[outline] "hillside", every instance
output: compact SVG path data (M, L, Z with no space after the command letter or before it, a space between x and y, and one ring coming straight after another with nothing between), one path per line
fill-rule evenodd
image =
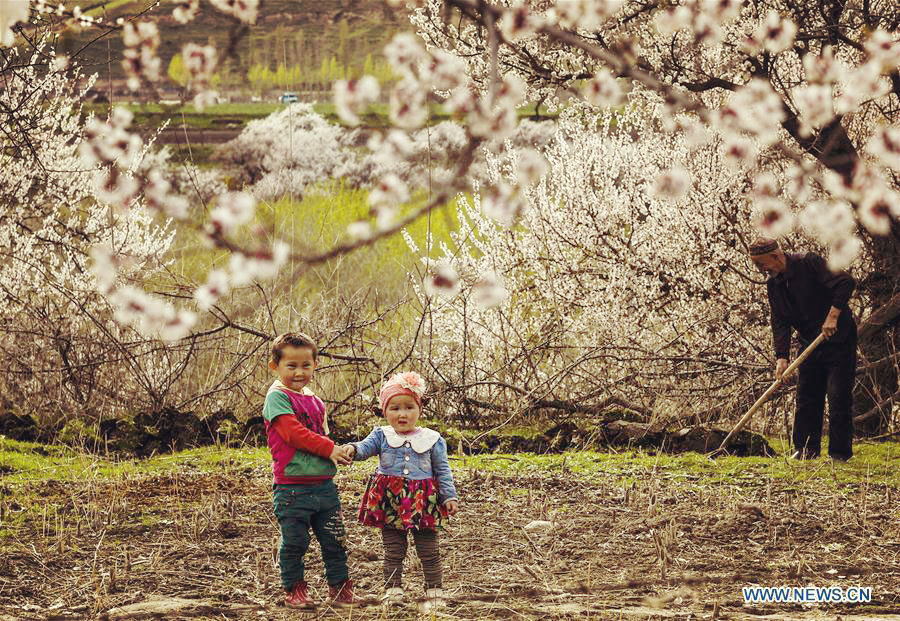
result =
M384 45L396 32L410 28L403 11L376 0L323 0L314 2L291 0L266 0L262 4L257 22L240 40L236 56L222 61L219 73L220 88L243 88L261 95L267 90L315 88L349 72L354 75L362 73L367 56L378 57ZM159 51L165 73L174 57L187 42L214 45L221 55L225 52L231 32L240 25L232 18L213 9L207 0L202 0L197 17L187 25L179 24L171 15L172 2L161 3L149 11L146 18L158 22L162 41ZM125 78L121 64L123 44L120 30L96 42L98 30L65 33L59 40L58 49L74 58L90 73L98 73L101 84L116 83ZM104 15L105 23L140 13L150 4L145 0L129 0L110 9L93 11ZM252 82L248 77L252 68L276 71L280 65L287 69L287 83L275 85Z

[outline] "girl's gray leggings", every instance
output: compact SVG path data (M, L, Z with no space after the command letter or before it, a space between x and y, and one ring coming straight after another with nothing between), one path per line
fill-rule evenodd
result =
M403 562L407 552L408 538L406 531L394 528L385 527L381 530L384 548L384 572L386 588L402 587L402 570ZM436 530L412 530L415 548L423 567L425 588L440 588L442 584L441 563L438 541L438 534Z

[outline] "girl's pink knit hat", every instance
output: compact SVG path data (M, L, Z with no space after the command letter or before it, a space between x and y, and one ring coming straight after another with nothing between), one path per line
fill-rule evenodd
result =
M413 397L421 410L422 404L422 400L425 390L425 383L421 376L415 372L405 372L396 374L389 379L382 387L379 396L380 404L383 415L386 410L389 403L392 398L399 395L408 395Z

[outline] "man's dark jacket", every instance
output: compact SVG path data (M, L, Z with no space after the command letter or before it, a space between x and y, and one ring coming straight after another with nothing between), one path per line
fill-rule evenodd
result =
M827 314L832 306L841 310L838 320L836 333L828 340L833 343L856 342L856 325L848 306L849 299L855 287L855 280L845 272L834 273L829 270L823 258L813 253L800 254L786 254L786 271L768 279L767 290L771 311L771 320L776 358L789 358L791 329L796 329L801 344L805 347L819 335Z

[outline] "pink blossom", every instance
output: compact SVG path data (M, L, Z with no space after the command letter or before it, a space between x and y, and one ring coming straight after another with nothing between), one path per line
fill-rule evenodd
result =
M393 385L397 385L416 394L421 398L424 394L426 389L425 382L421 375L413 371L408 371L395 374L384 384L382 390L387 387Z

